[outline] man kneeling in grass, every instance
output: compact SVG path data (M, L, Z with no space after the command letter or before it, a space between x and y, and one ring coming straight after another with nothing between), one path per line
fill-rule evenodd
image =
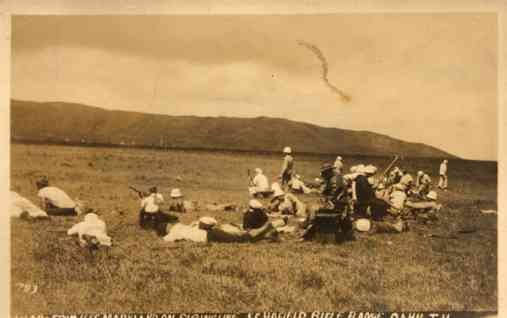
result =
M98 215L94 213L89 213L84 216L83 221L76 224L71 227L67 232L68 235L78 235L79 243L80 247L87 247L92 250L97 248L101 245L107 246L111 246L111 238L107 234L106 225L104 221L100 219Z
M159 193L157 187L151 187L149 190L150 193L144 196L141 200L141 208L139 218L139 223L142 228L151 228L155 230L157 234L161 236L165 235L167 222L168 223L177 221L177 217L163 213L160 209L160 204L164 203L164 199L161 193Z
M278 212L282 214L299 216L300 217L307 217L306 209L306 205L299 200L295 195L289 193L285 193L281 188L278 183L274 183L272 187L274 192L273 194L273 198L270 202L269 207L270 212Z
M426 200L417 202L409 201L406 202L406 207L410 209L412 213L417 219L426 223L430 221L438 219L437 213L441 210L442 205L436 202L438 197L436 191L429 191L426 197Z
M82 213L82 208L74 201L62 190L54 186L49 186L49 180L45 177L35 183L38 189L38 195L40 199L40 204L42 209L47 212L48 215L55 216L74 216Z

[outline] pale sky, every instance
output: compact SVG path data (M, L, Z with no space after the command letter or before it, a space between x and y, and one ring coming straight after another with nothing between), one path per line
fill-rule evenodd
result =
M245 16L17 16L12 18L12 98L25 100L78 102L102 108L179 115L250 117L262 116L279 117L330 127L377 132L408 141L426 143L464 158L497 160L497 15L488 13L469 14L335 14L329 15ZM320 48L328 63L328 80L353 99L346 104L325 85L321 77L321 63L311 51L299 45L298 41L309 42Z

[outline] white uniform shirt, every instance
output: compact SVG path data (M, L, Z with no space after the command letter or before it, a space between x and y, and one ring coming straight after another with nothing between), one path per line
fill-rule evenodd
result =
M404 207L407 196L405 192L401 191L394 191L391 193L390 200L390 201L393 207L400 210Z
M56 187L44 187L38 191L38 196L48 202L54 206L58 208L75 208L76 204L64 191Z
M257 174L253 179L253 183L257 190L260 191L266 191L270 189L269 184L267 177L263 174Z
M341 160L337 160L334 162L334 166L336 170L341 172L343 168L343 162Z
M426 174L425 174L421 177L420 182L420 184L430 184L431 182L431 178Z
M207 242L207 237L208 231L201 229L196 225L187 225L180 223L178 223L170 228L169 232L163 239L169 242L184 241L188 241L204 243Z
M86 243L83 238L83 235L87 235L91 236L96 237L100 244L107 246L111 246L111 238L107 234L106 226L105 222L97 217L95 217L76 224L71 227L67 232L68 235L73 235L78 234L79 240L83 245Z
M404 175L403 175L399 183L403 184L403 185L407 186L412 183L413 183L413 179L411 175L410 174L406 174Z
M152 193L147 197L141 200L141 207L145 209L143 210L148 213L155 213L159 211L159 204L160 204L165 201L161 193Z
M20 217L26 211L30 217L46 217L48 216L46 212L42 210L34 204L27 199L21 196L17 193L11 190L10 212L12 217Z
M440 175L446 175L447 173L447 164L445 163L441 163L440 168Z

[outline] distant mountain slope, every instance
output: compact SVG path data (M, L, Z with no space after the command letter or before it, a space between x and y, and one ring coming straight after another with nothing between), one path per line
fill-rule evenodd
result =
M11 100L11 133L13 140L61 142L77 143L124 144L140 146L162 146L166 147L258 151L280 151L286 145L292 146L296 152L338 154L389 155L397 154L414 157L455 157L429 145L405 142L383 135L365 131L355 131L323 127L284 119L263 117L251 118L204 117L186 116L172 116L109 110L79 104L59 102L49 102L45 103Z

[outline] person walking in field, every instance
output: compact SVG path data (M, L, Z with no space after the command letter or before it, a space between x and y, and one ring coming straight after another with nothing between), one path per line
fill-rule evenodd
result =
M446 190L448 186L448 178L447 174L448 166L447 168L448 161L444 159L440 166L439 171L439 180L438 187L441 189Z
M292 178L292 175L294 171L294 159L291 154L292 154L292 150L290 147L286 147L282 150L285 155L280 176L281 182L281 187L285 187Z
M49 182L47 178L43 178L35 183L38 189L38 194L37 194L40 199L40 205L42 209L49 215L56 216L74 216L82 213L82 208L73 200L62 190L57 187L53 186L49 186Z

